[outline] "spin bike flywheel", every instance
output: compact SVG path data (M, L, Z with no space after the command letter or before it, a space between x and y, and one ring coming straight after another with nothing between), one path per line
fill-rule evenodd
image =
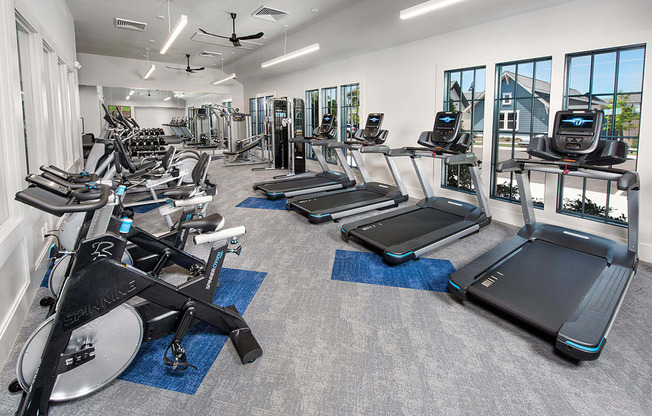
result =
M128 304L123 304L104 315L73 331L64 354L71 354L79 351L84 347L93 345L95 357L68 371L58 375L50 399L55 402L70 400L85 396L101 388L119 376L129 365L134 358L141 344L143 336L143 322L139 313ZM20 354L17 366L17 379L22 389L28 391L53 326L53 322L56 315L52 315L35 330L25 344Z

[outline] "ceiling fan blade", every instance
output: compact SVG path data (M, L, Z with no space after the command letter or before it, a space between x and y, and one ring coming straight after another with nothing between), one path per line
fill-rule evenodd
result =
M242 46L240 42L239 43L239 39L235 39L237 40L231 40L231 41L235 47L237 47Z
M205 67L201 67L197 68L190 68L194 71L200 71L205 70Z
M174 70L186 70L186 68L180 67L176 67L166 66L166 68Z
M200 28L198 30L202 33L206 35L207 35L220 38L227 39L231 39L227 36L217 35L218 34L211 33L204 30Z
M242 40L250 40L262 38L264 35L264 33L263 32L259 32L259 33L251 35L245 36L241 36L237 39Z

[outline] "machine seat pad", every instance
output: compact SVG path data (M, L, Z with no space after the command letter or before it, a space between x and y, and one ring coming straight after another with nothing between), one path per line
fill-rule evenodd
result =
M189 198L196 189L194 185L188 185L184 186L180 186L168 191L163 194L166 197L177 200L182 199Z
M218 213L214 213L203 218L194 219L182 222L179 227L181 229L192 229L192 228L204 231L205 232L213 232L218 231L223 228L225 221L224 217Z

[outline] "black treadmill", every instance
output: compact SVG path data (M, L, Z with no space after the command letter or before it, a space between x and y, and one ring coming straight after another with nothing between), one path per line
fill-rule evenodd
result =
M352 141L333 143L328 147L340 147L350 150L364 182L352 188L318 193L292 198L287 201L287 206L308 217L310 223L320 223L374 210L398 206L399 203L406 201L409 197L393 160L388 157L390 150L388 146L383 145L389 132L381 129L384 117L383 113L370 113L368 117L364 129L357 130ZM396 184L390 185L372 181L361 155L363 153L370 153L383 154Z
M309 144L314 147L314 153L322 169L320 173L305 173L283 178L254 184L252 189L261 191L271 200L286 198L324 191L342 189L355 185L355 179L341 148L335 148L337 158L345 173L331 170L323 155L321 149L329 145L336 131L336 117L331 114L325 114L322 119L322 124L312 133L318 137L306 138L295 138L290 141L294 143L302 143Z
M520 195L525 224L513 238L496 247L453 274L449 282L449 290L462 299L470 297L496 308L556 338L556 348L564 354L579 360L596 360L605 346L607 337L638 264L638 229L639 177L637 172L606 167L627 161L628 146L624 142L599 139L603 117L602 111L583 111L561 111L556 114L552 137L539 136L532 138L527 153L539 159L513 159L497 164L497 172L515 172ZM628 196L628 242L624 243L562 227L536 222L528 178L529 171L615 181L619 190L626 191Z
M422 132L418 140L421 147L412 147L390 150L389 157L407 156L411 159L424 193L425 197L415 205L343 225L341 230L345 239L353 237L372 249L382 254L385 261L393 266L419 257L455 240L477 232L491 221L486 195L481 182L477 158L472 154L466 153L471 145L472 139L468 133L460 133L461 112L439 112L436 116L435 125L433 131ZM466 165L470 171L479 206L456 200L435 196L432 186L421 168L421 157L441 158L447 166Z

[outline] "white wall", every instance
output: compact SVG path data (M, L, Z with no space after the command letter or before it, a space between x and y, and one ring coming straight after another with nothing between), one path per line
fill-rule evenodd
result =
M552 78L551 113L562 109L565 53L652 42L652 3L647 0L628 0L615 3L608 0L581 0L575 2L497 21L404 45L257 82L248 82L245 86L245 99L266 91L276 91L278 96L305 97L305 90L359 82L361 86L361 113L382 112L386 114L384 125L390 132L389 143L392 147L412 146L421 131L431 129L435 112L443 109L444 70L486 65L486 97L494 97L495 68L497 63L548 56L553 57ZM625 229L555 213L557 176L547 175L545 209L536 211L539 220L579 228L601 235L622 239L627 235ZM647 50L643 105L640 132L639 161L652 159L652 146L646 146L647 137L652 135L652 108L646 103L652 87L652 58ZM520 206L491 199L490 204L494 220L522 225ZM640 226L641 259L652 262L652 218L643 211ZM652 187L646 184L652 176L652 165L640 162L639 169L642 178L641 207L652 204ZM421 192L411 166L408 161L401 161L399 167L412 196L421 197ZM370 164L370 173L377 180L391 180L383 161L376 157ZM491 146L486 144L483 148L483 160L488 163L482 173L484 186L489 194ZM485 114L485 143L490 144L494 106L488 99ZM438 195L473 201L468 195L439 188ZM432 182L439 185L439 163L433 163ZM581 16L588 25L579 25L577 16ZM608 29L615 25L619 30Z
M26 109L25 115L30 166L32 171L38 170L38 164L52 163L67 169L79 168L82 153L80 135L79 99L76 71L73 66L76 51L72 16L64 0L0 0L0 74L0 178L0 204L7 208L6 216L0 217L0 269L3 273L0 282L0 361L4 362L44 274L43 261L49 241L43 241L43 229L49 230L55 227L57 218L13 201L14 194L25 187L24 177L27 173L23 117L16 28L16 11L26 23L29 34L23 37L23 44L28 46L21 55Z

